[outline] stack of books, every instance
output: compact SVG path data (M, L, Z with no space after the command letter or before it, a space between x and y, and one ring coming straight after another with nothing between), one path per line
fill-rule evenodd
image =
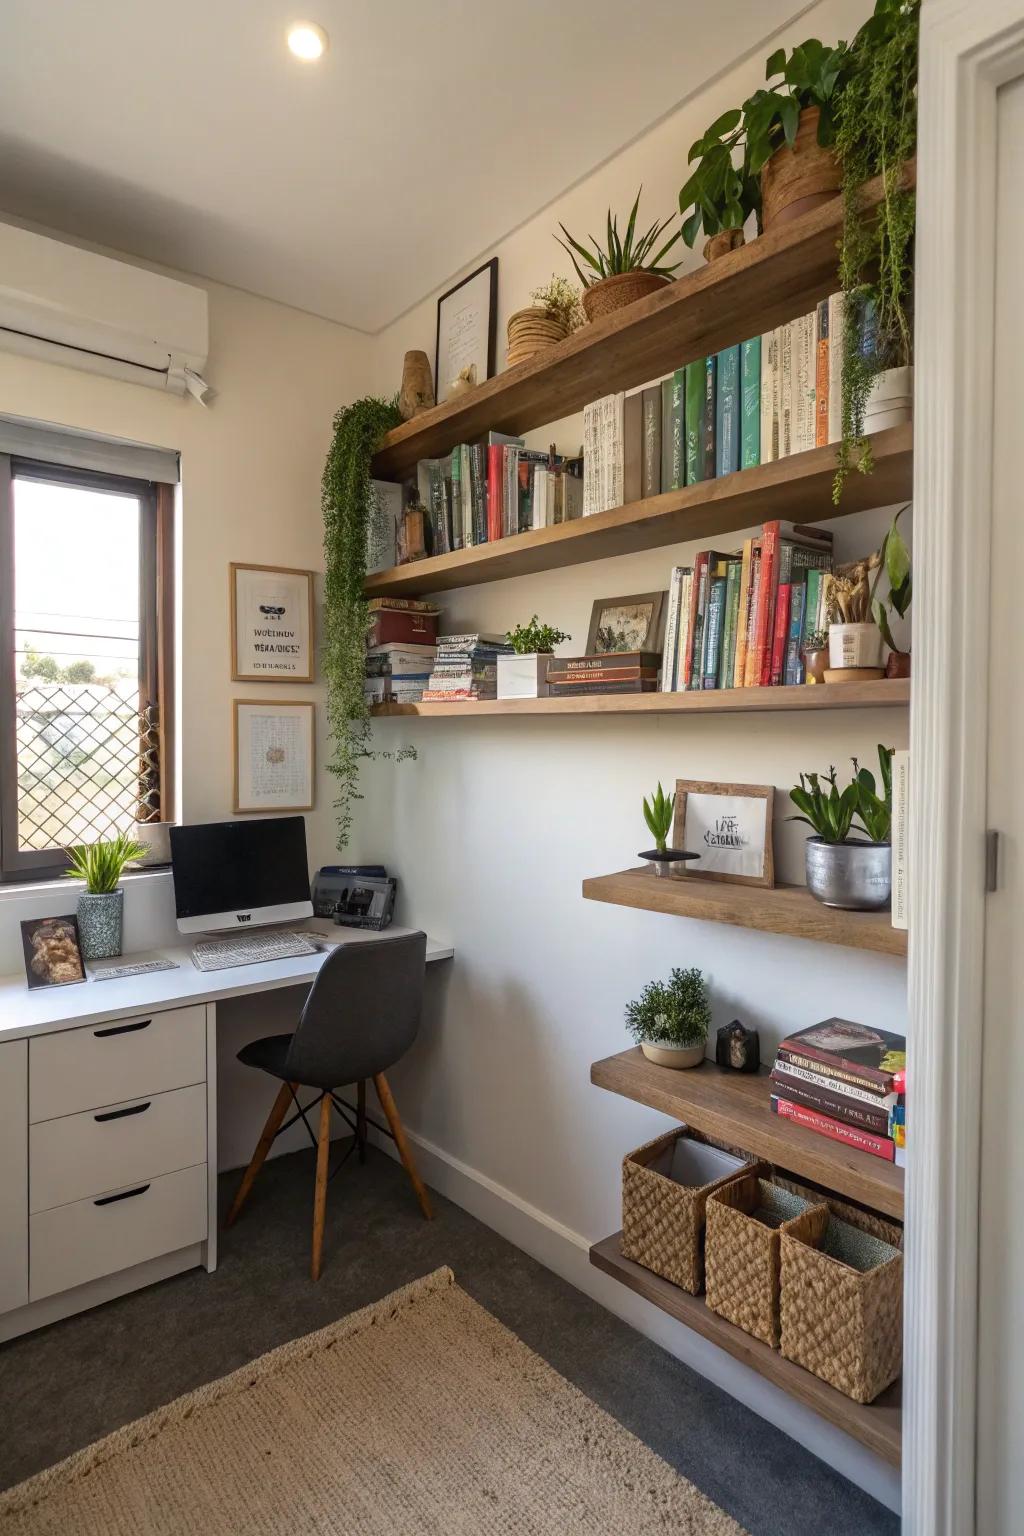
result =
M422 697L424 701L469 701L497 698L497 674L496 659L499 654L511 654L513 649L502 636L479 633L468 633L440 637L434 665Z
M760 535L746 540L741 551L704 550L696 555L693 566L675 566L670 579L662 673L662 691L677 691L800 684L804 681L803 647L810 634L825 627L828 577L833 565L831 531L776 520L763 525Z
M902 1037L838 1018L833 1018L786 1037L779 1047L771 1074L771 1107L774 1112L827 1137L903 1166L906 1140L905 1101L905 1042Z
M583 481L553 445L547 452L527 449L522 438L491 431L482 442L458 445L445 457L420 460L416 468L416 496L428 513L432 555L439 555L580 517L583 509Z
M594 654L577 657L553 657L548 668L547 681L550 696L565 696L653 692L657 690L659 659L658 653L637 651Z
M421 700L434 666L437 648L434 644L403 644L399 642L388 642L370 647L367 653L364 692L368 703L415 703Z

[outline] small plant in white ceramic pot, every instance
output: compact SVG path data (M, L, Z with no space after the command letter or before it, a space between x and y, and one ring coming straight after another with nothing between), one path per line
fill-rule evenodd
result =
M667 982L651 981L643 988L640 997L627 1005L625 1020L627 1029L647 1058L657 1064L674 1068L697 1067L704 1058L711 1017L711 1006L706 983L699 967L685 969L673 968Z
M82 955L86 960L119 956L122 951L123 919L123 891L119 885L125 866L145 854L148 849L128 833L119 833L115 838L89 845L76 845L68 850L69 867L66 872L67 877L85 880L87 890L79 896L77 909Z
M547 675L548 663L555 646L572 638L569 634L547 624L541 624L536 613L526 625L518 625L507 633L506 639L513 649L513 655L499 655L497 659L497 698L531 698L548 696Z

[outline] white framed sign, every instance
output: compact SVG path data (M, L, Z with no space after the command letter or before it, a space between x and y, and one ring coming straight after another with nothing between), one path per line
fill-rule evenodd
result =
M766 887L774 887L772 828L774 786L723 784L681 780L676 782L673 847L700 855L687 866L687 879L699 878Z
M234 812L301 812L313 809L315 761L315 705L311 702L254 701L237 699L233 702L234 770Z
M438 299L435 356L435 398L439 405L446 400L450 386L466 368L475 367L476 382L481 383L494 374L495 366L497 304L497 271L498 257L494 257Z
M313 575L311 571L231 562L230 573L232 681L313 682L314 617Z

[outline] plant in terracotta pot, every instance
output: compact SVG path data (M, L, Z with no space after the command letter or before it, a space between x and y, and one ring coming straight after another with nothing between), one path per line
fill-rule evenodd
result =
M571 635L547 624L541 624L536 613L527 625L518 625L507 633L506 639L513 649L513 655L498 655L497 660L497 698L532 698L548 696L547 665L556 645L570 639Z
M667 847L667 841L672 829L675 803L675 794L666 796L659 781L657 787L649 802L646 795L643 800L644 821L655 840L655 848L642 852L639 856L649 862L656 876L666 878L671 876L673 864L683 864L698 855Z
M800 775L800 783L792 788L789 795L800 814L789 819L810 825L813 834L806 843L806 881L811 894L821 903L846 910L879 910L889 905L891 894L891 766L893 749L878 745L882 795L877 794L875 777L853 758L853 778L840 790L837 772L833 765L824 777L813 772ZM861 827L855 829L854 820L859 820Z
M879 563L871 589L871 614L890 653L886 665L886 676L892 678L908 677L910 673L910 650L903 651L896 645L889 616L894 613L901 621L905 618L912 600L912 577L910 553L898 527L899 519L909 507L908 503L898 511L883 540L879 555ZM877 598L877 588L884 569L889 589L885 600Z
M128 833L119 833L115 838L88 845L76 845L68 850L69 867L65 872L68 877L85 880L87 890L78 897L77 912L82 955L85 960L119 956L122 952L123 918L123 891L119 884L125 865L148 853L148 848Z
M636 224L641 188L632 207L624 234L619 236L617 217L608 212L605 246L601 246L593 236L589 236L592 250L580 243L560 224L565 240L556 235L556 240L568 253L583 288L582 304L588 319L593 320L646 296L669 283L678 265L664 266L664 259L680 237L679 229L655 252L656 244L672 222L672 218L653 223L642 235L636 235Z
M685 969L673 968L667 982L653 981L646 984L639 998L627 1004L625 1020L628 1031L648 1059L660 1065L676 1068L697 1067L704 1058L711 1017L711 1007L707 987L699 967Z

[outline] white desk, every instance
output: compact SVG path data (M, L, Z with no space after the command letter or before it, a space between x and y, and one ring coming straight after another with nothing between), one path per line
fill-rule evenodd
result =
M222 1000L311 983L336 944L356 944L380 937L375 933L314 923L306 925L330 942L314 955L205 972L195 969L188 945L159 946L151 953L178 962L175 969L116 980L95 980L29 991L23 974L0 981L0 1341L197 1265L216 1268L216 1003ZM428 965L453 957L453 949L427 938ZM414 930L391 927L386 936L396 937Z

